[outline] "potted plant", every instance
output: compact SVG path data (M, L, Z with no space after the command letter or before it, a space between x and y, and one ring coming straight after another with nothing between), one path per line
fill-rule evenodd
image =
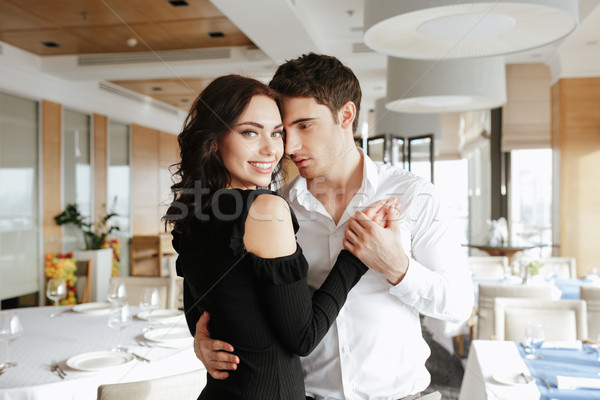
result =
M76 260L92 260L92 279L90 289L90 301L103 301L108 291L110 280L113 273L113 268L114 246L110 246L110 241L108 238L111 233L119 230L119 226L109 226L109 220L118 215L112 211L98 219L96 223L92 223L83 216L76 204L68 204L65 208L63 212L54 217L55 222L60 226L70 224L80 229L83 234L85 245L85 251L75 251L74 253Z
M110 212L93 224L85 219L85 218L80 212L76 204L68 204L62 213L54 217L55 221L58 225L72 224L79 228L83 233L86 249L87 250L94 250L102 248L103 243L110 233L120 230L118 226L108 226L108 221L113 217L118 215L114 212Z

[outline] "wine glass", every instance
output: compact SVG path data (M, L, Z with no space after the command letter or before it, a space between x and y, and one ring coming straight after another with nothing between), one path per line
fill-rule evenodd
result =
M4 363L0 364L0 367L3 368L13 367L17 365L16 361L11 363L9 354L11 341L12 342L23 333L23 328L19 316L15 313L0 313L0 341L5 342L6 344L6 358Z
M64 279L58 278L52 278L47 281L46 295L48 298L54 301L55 307L59 307L59 301L66 296L67 292L66 284ZM63 315L57 312L50 315L51 318L62 316Z
M150 320L152 312L160 307L160 298L158 289L155 287L144 287L140 295L139 307L146 315L145 319Z
M121 345L121 333L123 329L127 327L131 324L132 320L130 308L128 303L124 302L112 306L109 315L108 322L108 326L112 328L117 329L118 333L117 347L113 350L118 351L126 351L128 350Z
M535 353L542 345L545 339L544 328L542 324L538 322L532 321L528 321L525 333L525 338L524 342L525 348L529 351L525 358L532 359L540 359L543 357Z
M127 296L126 289L124 283L120 282L111 281L110 287L107 296L108 301L114 306L124 304Z

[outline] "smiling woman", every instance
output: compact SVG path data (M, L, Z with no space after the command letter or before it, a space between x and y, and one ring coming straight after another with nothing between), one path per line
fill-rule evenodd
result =
M312 296L306 280L308 265L301 248L297 245L295 235L300 227L286 200L266 188L277 182L284 148L283 127L275 91L255 80L235 75L216 78L199 96L178 139L182 159L175 174L180 178L173 187L174 199L164 219L173 226L173 245L178 254L177 274L184 277L184 308L189 329L194 335L200 316L205 323L210 318L211 337L224 341L222 349L234 353L233 366L226 365L230 372L208 369L207 383L199 399L305 399L304 381L299 356L310 353L327 332L345 301L349 291L367 270L366 266L350 253L343 249L324 284ZM221 381L218 376L229 376Z

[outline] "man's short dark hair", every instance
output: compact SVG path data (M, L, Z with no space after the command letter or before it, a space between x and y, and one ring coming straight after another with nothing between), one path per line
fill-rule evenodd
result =
M331 56L309 53L296 59L287 61L278 68L269 85L285 97L312 97L320 104L327 106L330 110L336 123L338 123L337 113L346 102L351 101L356 105L356 115L353 125L353 133L357 132L361 98L362 94L359 82L352 70L344 65L336 58Z

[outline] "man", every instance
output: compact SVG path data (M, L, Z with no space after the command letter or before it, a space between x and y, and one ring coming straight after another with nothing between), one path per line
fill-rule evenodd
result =
M464 255L449 230L433 186L425 180L399 168L376 164L355 146L353 136L357 129L361 94L360 86L353 72L333 57L308 53L279 67L270 84L283 95L281 103L286 137L286 151L298 168L300 175L280 191L288 200L300 223L298 240L309 263L308 281L311 286L320 287L342 246L357 255L370 269L350 293L337 319L323 340L310 355L302 359L307 398L322 399L389 399L416 398L431 382L424 364L431 353L421 334L419 313L454 322L464 321L469 317L473 303L473 291ZM213 378L225 379L238 362L231 345L209 338L206 312L196 326L195 351ZM360 211L373 203L394 197L400 205L400 217L384 228L376 224Z

